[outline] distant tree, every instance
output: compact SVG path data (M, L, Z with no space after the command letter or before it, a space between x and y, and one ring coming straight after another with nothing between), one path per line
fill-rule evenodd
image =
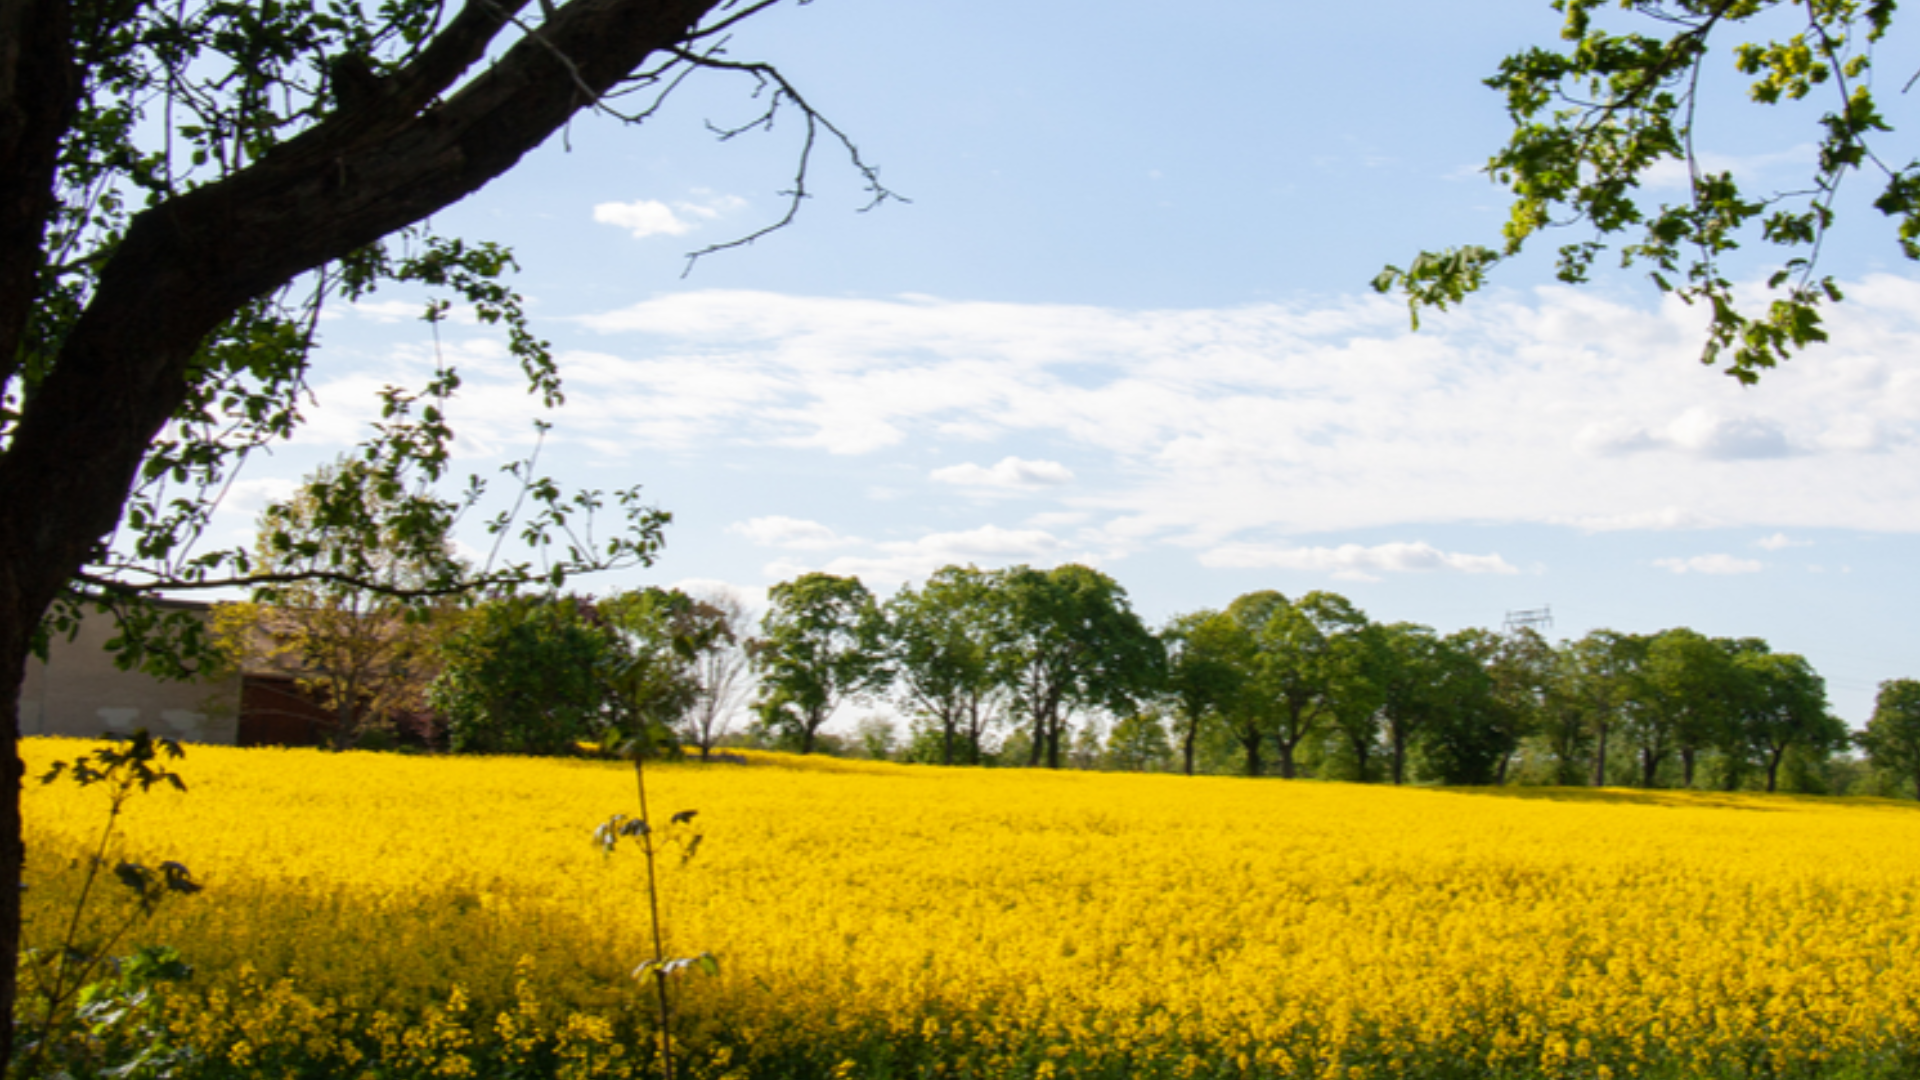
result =
M1425 776L1447 785L1482 786L1499 782L1504 765L1519 743L1521 727L1518 703L1511 694L1500 694L1496 677L1500 650L1507 644L1503 636L1482 630L1466 630L1443 638L1437 651L1438 668L1446 674L1446 689L1439 706L1419 729L1418 743Z
M1492 682L1475 657L1453 642L1437 636L1431 628L1409 623L1396 623L1379 628L1384 652L1378 672L1382 716L1390 781L1398 786L1407 780L1410 751L1424 743L1429 732L1457 729L1469 724L1487 707Z
M1920 680L1902 678L1885 681L1880 684L1872 717L1858 741L1875 768L1912 784L1914 797L1920 800Z
M898 732L896 724L892 720L880 715L866 715L855 724L853 743L858 749L861 757L875 761L888 761L894 758L898 742Z
M731 630L720 611L675 589L649 587L615 594L600 601L591 608L609 644L593 671L603 691L607 718L601 736L603 749L653 756L680 754L679 732L704 695L699 663L708 652L723 646Z
M618 648L613 636L595 615L591 601L575 597L511 597L486 601L464 614L441 646L442 668L429 689L428 704L446 719L449 748L457 752L548 754L572 753L579 741L602 739L612 718L602 672Z
M462 573L444 533L410 518L423 508L364 459L348 457L315 471L289 499L269 506L258 519L254 567L263 579L254 589L253 602L222 605L214 618L218 632L230 651L293 675L299 687L333 715L327 739L336 750L354 745L365 731L390 728L396 716L420 712L433 670L433 601L411 593Z
M1593 743L1593 785L1599 788L1608 784L1609 754L1613 736L1627 729L1636 707L1635 680L1644 658L1647 638L1600 628L1567 645L1560 666L1560 684L1586 714Z
M1194 774L1196 746L1203 729L1210 723L1225 723L1246 683L1247 636L1229 616L1215 611L1205 610L1175 617L1159 634L1167 660L1166 696L1173 703L1173 736L1179 743L1183 771L1189 776ZM1256 727L1254 752L1257 761L1259 731Z
M1782 760L1790 749L1798 748L1821 756L1847 743L1846 725L1829 713L1824 681L1801 655L1751 652L1738 653L1733 663L1748 687L1738 700L1739 712L1735 719L1746 744L1765 766L1767 792L1776 791Z
M881 612L873 596L857 578L811 573L773 587L769 593L769 607L762 620L762 635L751 646L752 663L760 678L760 697L754 706L762 728L790 740L802 754L812 753L818 733L842 702L883 688L887 674L883 653Z
M1347 778L1355 782L1370 782L1376 779L1376 759L1382 747L1386 687L1393 661L1382 627L1367 621L1345 645L1345 655L1333 697L1332 717L1334 730L1338 733L1341 754L1351 771Z
M1593 763L1603 726L1593 723L1593 705L1586 696L1581 659L1574 642L1563 642L1552 651L1550 673L1540 707L1535 735L1549 762L1550 767L1549 782L1559 786L1575 786L1593 782Z
M940 764L952 765L959 759L974 765L982 760L982 739L991 717L990 703L1000 686L994 663L994 619L1003 612L995 602L991 576L971 567L948 566L934 573L921 589L905 587L883 606L885 653L891 684L910 713L932 722L941 734Z
M753 632L752 619L743 602L729 593L694 596L694 617L714 627L711 637L692 662L690 675L698 690L682 721L683 739L697 749L704 761L729 734L733 719L752 689L752 675L747 646Z
M1119 719L1108 734L1103 757L1105 767L1117 771L1140 772L1163 770L1171 764L1174 754L1165 724L1157 711L1149 709L1131 713Z
M1361 635L1368 622L1345 598L1330 592L1311 592L1295 603L1271 590L1242 595L1229 606L1228 613L1252 637L1253 649L1243 708L1263 719L1277 748L1280 776L1290 779L1297 775L1296 753L1301 744L1331 721L1341 694L1350 690L1358 678L1367 645Z
M1019 565L994 574L993 594L1000 613L996 621L1000 633L994 645L997 675L1029 730L1029 766L1060 767L1063 740L1074 712L1099 708L1118 714L1131 711L1135 703L1157 692L1164 680L1164 656L1159 642L1131 609L1124 589L1110 577L1085 566L1067 564L1045 572Z
M1702 750L1738 742L1740 699L1745 683L1734 663L1735 650L1731 643L1713 640L1687 628L1673 628L1654 635L1648 643L1638 679L1644 729L1657 728L1678 753L1682 766L1682 787L1693 787L1697 761ZM1643 784L1652 786L1652 776L1643 773Z

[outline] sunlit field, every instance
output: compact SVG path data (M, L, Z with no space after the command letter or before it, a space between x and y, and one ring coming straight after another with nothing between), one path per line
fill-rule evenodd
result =
M1920 806L1882 801L1627 791L1393 789L1307 782L894 767L754 754L747 765L648 766L654 816L695 808L696 857L661 863L669 954L715 953L721 972L678 977L674 1041L683 1076L1000 1077L1886 1077L1920 1075ZM193 747L179 767L191 790L137 797L124 820L128 856L188 863L207 891L164 906L139 937L176 946L197 972L167 999L174 1030L204 1051L197 1075L532 1076L655 1075L646 987L628 974L650 951L642 858L629 841L607 856L591 843L596 824L637 807L632 767L599 762L421 757ZM27 782L30 941L70 909L78 855L105 818L99 791ZM29 777L87 743L27 739Z

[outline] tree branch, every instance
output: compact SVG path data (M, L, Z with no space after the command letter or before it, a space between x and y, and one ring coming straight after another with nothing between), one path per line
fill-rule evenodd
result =
M725 41L702 54L675 45L668 50L682 60L698 67L752 74L761 90L770 83L776 88L765 111L754 119L733 128L708 127L724 142L753 129L770 130L782 103L789 100L802 114L806 129L792 188L779 193L788 197L785 212L777 221L732 240L714 244L688 254L682 277L688 275L699 259L718 252L746 246L793 223L808 193L806 183L819 130L826 129L840 144L863 179L871 200L859 210L866 212L889 200L905 203L912 201L890 190L881 182L878 168L865 161L853 141L827 117L812 106L772 64L723 60L717 55ZM751 10L768 6L763 2Z

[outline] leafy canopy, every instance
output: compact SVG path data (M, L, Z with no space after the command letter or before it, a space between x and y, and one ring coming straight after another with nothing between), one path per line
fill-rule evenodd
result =
M1882 112L1873 79L1874 47L1892 26L1893 0L1553 0L1565 17L1559 49L1535 47L1507 57L1486 84L1504 95L1513 127L1507 145L1492 156L1485 171L1514 196L1500 247L1468 246L1421 254L1406 267L1388 266L1374 281L1375 290L1405 295L1417 326L1421 307L1444 309L1484 285L1488 270L1549 227L1570 227L1587 235L1559 247L1557 276L1568 283L1585 282L1598 255L1617 243L1621 266L1643 266L1658 289L1709 310L1710 322L1702 358L1747 385L1800 349L1827 339L1821 305L1843 299L1834 277L1819 273L1820 248L1836 221L1836 196L1850 173L1867 173L1880 188L1872 206L1893 220L1905 256L1920 259L1920 162L1887 157L1894 127ZM1705 160L1700 94L1720 65L1729 65L1757 107L1804 101L1819 103L1816 161L1803 188L1759 193ZM1729 277L1724 263L1735 249L1754 241L1773 246L1763 299L1753 302ZM1686 172L1687 195L1675 203L1653 202L1643 190L1656 171L1677 164ZM1792 33L1724 46L1726 36L1790 20ZM1612 29L1601 16L1613 6L1627 12L1624 29Z

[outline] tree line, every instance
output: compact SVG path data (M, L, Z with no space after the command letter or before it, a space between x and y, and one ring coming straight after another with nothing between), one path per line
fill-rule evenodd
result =
M1872 723L1857 737L1829 711L1823 679L1802 655L1775 652L1759 638L1712 638L1683 627L1645 634L1600 630L1554 645L1531 629L1439 631L1410 622L1377 623L1339 593L1258 591L1148 627L1114 578L1081 564L1042 570L1023 565L991 570L951 565L883 600L856 578L814 572L774 586L757 621L737 598L647 587L602 597L511 595L424 610L336 583L310 581L222 611L219 633L238 650L279 662L333 713L335 746L408 740L458 752L563 753L641 732L653 743L706 755L743 741L807 752L854 752L931 764L1134 769L1391 783L1613 785L1726 789L1828 789L1834 756L1858 745L1881 776L1920 791L1920 681L1885 683ZM851 737L828 729L851 706L870 710Z

